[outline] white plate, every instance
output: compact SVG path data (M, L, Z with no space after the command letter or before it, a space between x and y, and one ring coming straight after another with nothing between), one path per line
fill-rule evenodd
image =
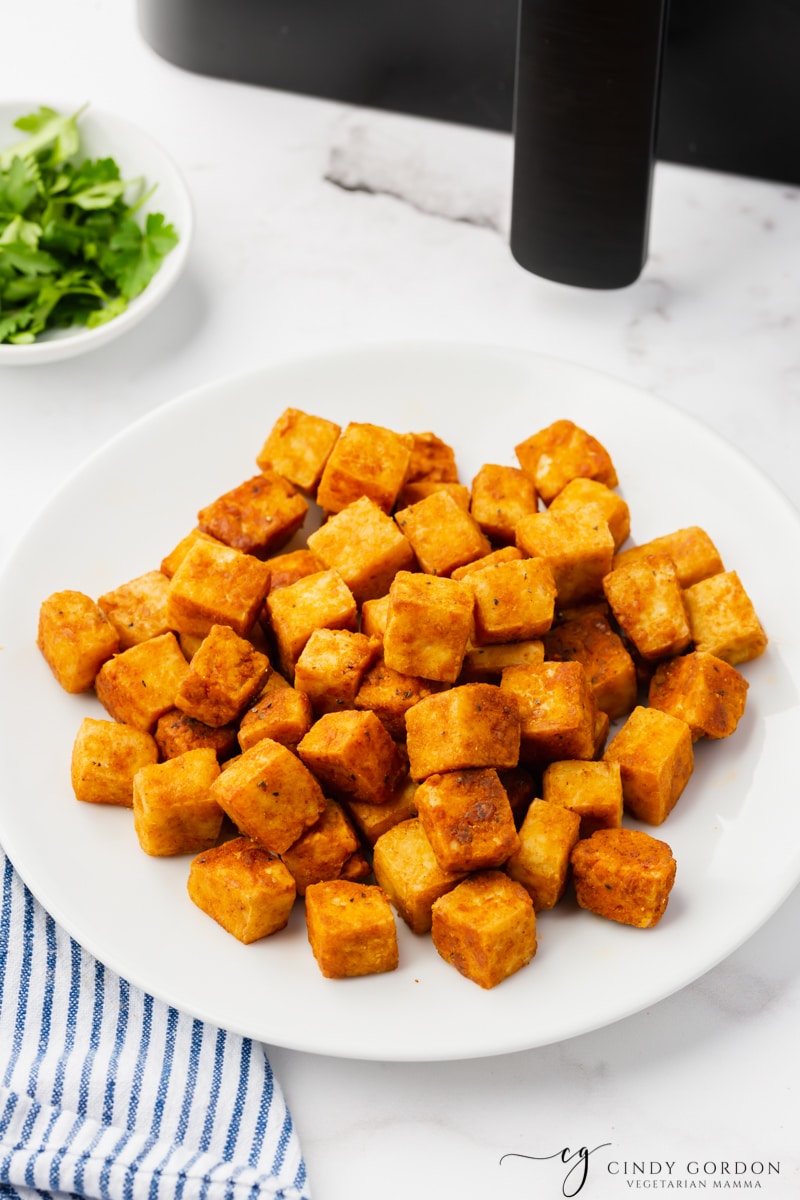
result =
M26 345L0 344L0 366L20 366L50 363L79 355L104 345L135 326L163 300L179 278L187 260L193 232L193 211L190 197L180 172L169 154L147 134L120 116L90 106L80 116L78 125L81 141L77 159L112 157L117 161L124 179L144 178L146 190L158 185L139 211L142 218L149 212L162 212L167 222L173 224L180 238L149 284L119 316L93 329L80 326L47 332L34 342ZM43 101L0 102L0 151L25 137L12 123L21 116L37 110ZM81 106L51 102L50 107L63 114L75 111Z
M616 1021L676 991L728 955L778 907L800 878L800 810L793 785L800 728L798 627L794 613L800 588L800 524L794 510L756 469L708 430L646 393L581 368L518 351L451 345L395 345L321 355L202 388L137 423L92 458L55 497L7 565L0 589L0 705L0 840L39 900L89 951L141 987L193 1014L269 1043L324 1054L379 1060L426 1060L484 1056L547 1044ZM185 891L188 858L152 859L138 849L130 811L79 804L72 796L68 777L72 739L84 714L105 715L93 698L62 694L34 644L39 603L56 589L75 588L94 596L154 566L194 524L199 507L252 474L256 455L275 418L289 404L339 421L368 420L406 431L432 430L454 445L466 483L485 460L514 464L513 445L558 417L569 417L598 436L613 455L631 511L636 542L696 522L715 539L727 567L738 569L772 640L766 655L742 668L751 685L747 713L732 739L698 746L696 772L675 810L657 833L672 845L679 867L667 915L653 931L623 927L565 906L539 917L539 953L529 966L491 991L483 991L440 960L427 937L414 938L399 921L400 968L389 974L347 981L324 980L307 945L300 904L287 931L245 948L191 904Z

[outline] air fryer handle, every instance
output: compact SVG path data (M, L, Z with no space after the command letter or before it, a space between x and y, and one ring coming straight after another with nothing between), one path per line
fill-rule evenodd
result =
M519 263L531 272L567 284L591 288L614 288L628 285L637 279L646 259L662 53L668 0L520 0L514 119L515 149L510 250Z

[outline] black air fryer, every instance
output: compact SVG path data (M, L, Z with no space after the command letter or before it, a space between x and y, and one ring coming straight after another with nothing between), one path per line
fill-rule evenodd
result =
M522 266L540 275L579 287L622 287L636 280L645 261L652 171L655 158L793 184L800 184L800 0L533 0L212 0L138 0L140 28L153 49L171 62L192 71L372 107L514 132L515 146L511 250Z

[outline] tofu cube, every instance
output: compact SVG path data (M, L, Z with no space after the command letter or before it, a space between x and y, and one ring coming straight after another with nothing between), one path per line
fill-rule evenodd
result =
M620 494L597 479L576 478L569 481L553 500L549 508L550 512L571 512L579 514L592 504L599 507L608 525L614 542L615 550L618 550L630 535L631 523L629 506Z
M308 546L325 568L337 570L359 604L386 594L398 570L414 570L415 558L411 545L391 517L365 495L332 516L307 539Z
M148 733L120 723L86 717L82 720L73 744L71 760L71 782L76 799L85 802L133 807L133 778L140 768L158 761L159 753L155 739Z
M66 590L54 593L41 604L38 621L37 645L60 686L69 693L75 694L92 689L98 670L119 650L119 635L92 598L78 591Z
M550 628L553 620L556 592L555 582L549 565L545 559L520 559L494 565L469 574L464 582L472 589L474 597L474 640L477 645L500 644L538 638Z
M381 657L363 676L354 703L355 709L372 711L377 715L395 741L404 742L406 738L405 716L408 710L421 699L441 691L446 685L399 672L387 666Z
M580 837L587 837L600 828L616 828L621 826L623 815L623 795L620 764L616 762L601 761L565 760L548 764L543 773L542 782L542 798L549 803L568 809L578 816L580 823Z
M307 829L293 845L282 854L282 859L295 880L298 895L304 895L306 890L312 883L341 878L345 865L356 851L360 850L360 842L342 806L335 801L327 800L325 808L316 823Z
M432 775L477 768L494 767L497 771L518 766L520 746L520 718L517 698L491 684L475 683L460 685L421 700L406 713L407 742L410 776L418 783Z
M638 681L635 663L624 643L601 611L593 610L568 619L556 625L543 636L544 656L549 661L577 661L583 665L594 693L598 708L613 721L628 714L636 704L638 689Z
M444 870L433 851L422 824L416 817L396 824L379 837L374 847L373 868L377 883L383 888L400 917L415 934L426 934L431 928L433 903L463 879L464 873Z
M269 557L267 561L270 572L270 591L274 592L280 588L290 585L310 575L317 574L325 568L322 562L307 548L300 548Z
M396 502L396 509L407 508L427 498L435 493L446 493L458 506L461 510L468 513L470 506L470 491L467 486L459 483L427 480L419 480L414 482L406 482L401 489Z
M454 570L489 553L493 548L473 517L458 504L447 491L437 490L425 498L395 513L395 521L411 546L422 571L430 575L447 576Z
M524 557L516 546L508 545L494 550L478 559L454 570L449 577L456 580L461 580L476 571L506 562L520 560Z
M285 865L257 842L244 836L232 839L199 854L191 863L187 887L190 898L199 908L242 943L249 944L271 935L285 927L290 917L296 896L295 882Z
M527 557L544 559L551 568L556 587L559 607L564 608L602 595L603 579L611 569L614 551L614 541L608 525L598 506L588 506L577 513L572 511L535 513L521 519L517 526L516 535L517 546Z
M261 473L243 482L200 510L198 514L198 526L202 531L247 554L265 555L275 553L288 543L302 526L309 509L308 502L286 479L270 467Z
M620 764L624 807L634 818L652 825L660 825L673 809L693 772L694 760L691 731L685 721L657 709L637 706L606 748L602 761Z
M255 557L208 539L197 539L189 550L172 576L168 598L169 621L173 629L182 634L205 636L214 624L230 625L240 636L247 636L260 614L270 583L270 571L268 566Z
M610 488L618 485L617 474L608 451L595 437L568 419L560 419L526 439L514 448L522 470L532 479L538 494L546 505L550 504L558 493L574 478L596 479Z
M607 919L640 928L654 927L664 914L675 879L676 865L669 845L642 831L619 828L598 830L588 839L580 840L572 851L571 862L576 898L579 906Z
M541 765L562 759L592 759L595 754L596 720L597 710L594 694L583 666L578 662L545 662L538 666L514 666L504 669L499 689L506 698L516 701L520 715L521 738L520 745L520 763L532 765Z
M700 527L690 526L650 540L640 545L621 551L615 556L614 567L623 566L653 554L667 554L674 562L681 586L685 588L701 580L724 571L723 563L718 550L707 533Z
M728 571L710 577L688 587L683 593L695 650L710 653L733 666L759 657L767 647L768 639L750 598L736 572Z
M473 480L470 510L473 517L485 535L494 542L514 544L516 527L521 518L537 511L538 499L533 480L519 468L497 464L487 463L482 466Z
M453 448L432 432L411 433L411 454L406 477L406 483L413 483L422 480L436 482L459 483L459 478L457 464Z
M379 886L340 880L313 883L306 891L305 910L309 943L322 975L327 978L356 977L396 970L399 961L396 924L389 899Z
M345 428L336 442L326 463L316 494L317 503L327 513L337 513L363 496L367 496L386 513L391 513L409 467L413 442L411 435L401 435L381 426L370 423L351 422Z
M232 723L213 728L176 708L170 710L158 719L153 736L163 759L173 758L188 750L206 747L213 748L219 762L238 750L237 729L236 724Z
M531 962L537 950L536 917L532 901L524 887L500 871L490 870L473 874L434 902L432 909L432 941L439 955L463 975L485 989L493 988Z
M691 634L681 587L674 562L668 555L659 554L646 556L611 571L603 581L604 592L616 620L644 662L654 662L683 652L691 642Z
M731 736L744 713L749 684L731 664L704 651L696 651L659 664L650 682L648 697L648 705L682 719L688 724L694 741L702 737L717 739Z
M185 557L197 541L204 541L221 547L223 543L195 527L162 559L160 566L161 572L171 579Z
M363 677L380 650L380 644L359 633L345 630L317 629L311 634L296 663L294 679L295 689L308 695L315 715L352 708Z
M467 646L473 631L473 595L471 589L463 582L400 571L392 582L383 646L386 665L402 673L440 682L453 683L459 676Z
M470 872L500 866L518 849L519 839L508 797L494 768L481 768L430 775L418 786L415 799L418 815L437 860L446 872Z
M362 838L370 846L374 846L382 835L394 826L417 815L415 796L418 785L406 775L400 782L390 799L385 804L377 805L351 799L346 800L346 808Z
M219 838L224 813L211 794L211 786L221 772L214 749L199 747L166 761L142 767L133 778L133 804L134 826L141 848L151 856L168 856L199 852L211 847Z
M568 808L539 799L533 799L519 830L519 846L507 862L506 869L510 878L522 884L531 897L536 912L552 909L560 900L565 890L569 872L571 852L579 837L580 817Z
M505 644L484 646L471 646L465 654L459 683L478 682L488 682L499 683L503 671L506 667L516 665L537 665L543 662L545 653L544 642L540 639L530 639Z
M169 631L168 603L169 579L160 569L146 573L98 597L97 604L119 636L119 647L123 650Z
M362 604L360 617L361 631L367 636L376 638L383 642L390 603L390 597L388 591L386 595L373 600L367 600Z
M310 698L305 694L288 685L280 688L265 688L243 715L239 724L238 741L241 751L246 751L263 738L268 738L294 750L313 724L313 711Z
M292 751L272 740L264 738L229 763L212 786L213 796L240 831L259 842L275 854L282 854L294 844L306 829L316 823L325 808L325 799L318 781Z
M349 710L321 715L297 747L297 753L304 764L338 798L342 797L380 805L389 801L406 770L404 757L377 716L371 711Z
M269 624L276 642L280 667L287 679L293 679L296 662L315 629L345 629L356 631L358 611L353 594L335 570L325 570L303 578L292 584L268 595L266 605Z
M341 427L333 421L309 414L296 408L287 407L272 427L256 459L259 470L273 469L304 492L312 492L318 484L327 461L341 433Z
M270 669L269 659L227 625L214 625L193 657L175 698L175 706L188 715L212 727L220 727L235 721L247 705L261 689Z
M176 697L189 668L174 634L170 632L127 649L105 663L98 673L95 682L95 690L99 700L114 719L152 733L159 718L176 706Z

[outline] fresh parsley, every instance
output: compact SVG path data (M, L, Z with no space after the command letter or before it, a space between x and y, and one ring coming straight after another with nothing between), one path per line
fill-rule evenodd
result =
M30 344L45 330L75 325L98 326L121 314L130 302L145 289L179 239L175 228L159 213L148 213L141 223L136 214L153 190L144 193L145 180L124 180L114 158L80 160L79 111L67 117L46 106L19 118L14 125L26 136L0 153L0 343Z

